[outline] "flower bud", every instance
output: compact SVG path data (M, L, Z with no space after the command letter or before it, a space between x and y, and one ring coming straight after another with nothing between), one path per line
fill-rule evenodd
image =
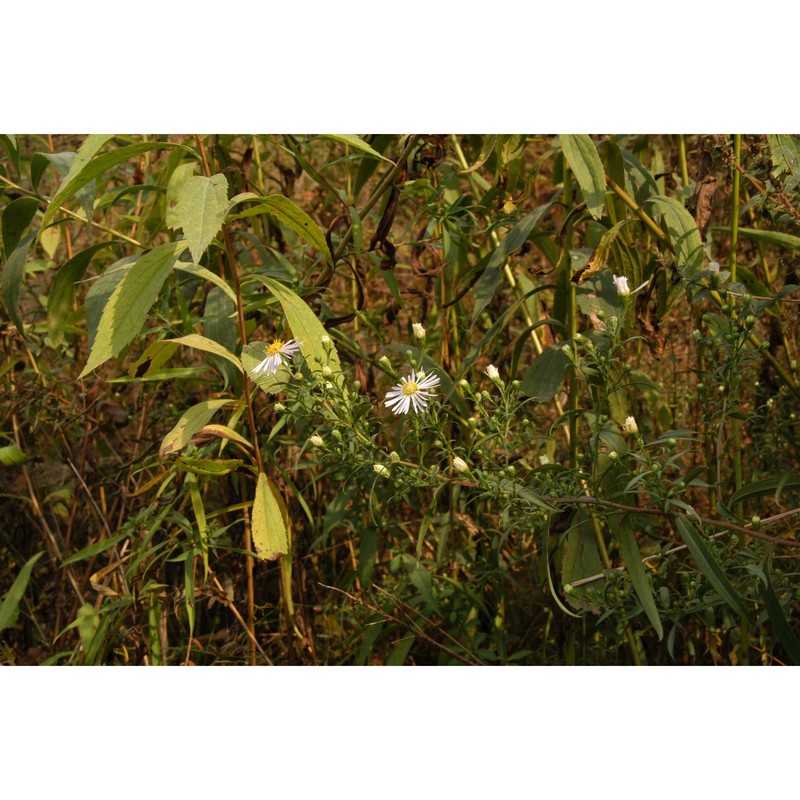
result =
M490 364L485 371L485 373L491 380L496 381L500 378L499 372L495 366Z
M622 427L623 431L629 434L634 435L638 434L638 426L634 417L632 416L628 416L625 421Z
M465 473L469 471L469 467L467 463L462 459L456 455L453 460L453 467L456 472L461 473Z
M379 475L387 478L390 474L389 469L384 465L376 462L373 466L373 470Z
M417 339L422 340L426 339L426 331L422 324L418 323L413 323L412 326L414 335Z
M309 438L309 442L314 446L320 448L324 447L325 443L323 438L318 434L314 434Z
M398 463L401 459L400 455L395 451L391 451L389 455L389 460L393 463Z

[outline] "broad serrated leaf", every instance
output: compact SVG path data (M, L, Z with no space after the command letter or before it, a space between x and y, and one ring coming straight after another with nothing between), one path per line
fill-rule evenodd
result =
M22 336L25 337L24 327L21 319L19 305L25 274L29 247L37 235L33 233L25 237L14 250L7 260L3 268L1 285L4 305L11 319Z
M676 529L692 555L699 570L707 579L723 600L737 613L744 618L748 618L748 612L741 597L733 588L721 567L701 535L689 520L680 516L675 519Z
M170 453L178 451L187 445L195 434L199 432L211 419L220 408L235 402L229 399L216 399L204 401L193 406L184 413L170 432L163 438L160 449L160 455L162 459Z
M251 522L252 538L256 554L263 560L273 560L289 552L288 537L283 514L275 495L277 491L265 473L259 472L252 512Z
M600 219L602 215L606 186L605 171L595 145L591 138L586 134L560 135L561 147L569 165L578 181L590 214L596 219Z
M773 176L779 178L784 175L797 175L800 170L800 140L797 136L786 134L766 134L770 150L773 167Z
M7 205L2 214L2 230L3 252L8 257L17 246L24 232L30 224L39 206L39 201L33 198L23 197L14 200Z
M324 233L314 220L288 198L282 195L275 195L257 198L258 204L231 217L233 220L267 213L290 228L327 258L331 260L331 256Z
M88 361L79 377L83 377L107 360L116 356L141 331L150 310L181 252L186 249L186 242L172 242L160 246L140 257L124 274L114 289L102 311Z
M684 269L684 273L687 278L692 278L703 269L704 256L702 240L694 218L679 201L673 198L661 195L651 198L646 204L653 207L653 216L666 228L678 265Z
M73 175L71 169L58 191L47 207L41 225L42 229L46 227L64 203L83 187L107 170L114 166L123 163L133 157L152 150L181 147L190 152L189 148L175 143L161 142L153 143L140 143L119 148L94 158L87 163L83 164L80 170Z
M379 153L360 137L356 135L348 134L324 134L317 137L318 138L336 141L347 145L375 158L394 164L391 160Z
M192 176L187 178L183 184L173 210L174 214L173 218L175 225L182 228L189 246L190 253L195 261L199 261L206 249L222 226L228 209L228 185L224 174L216 174L209 178L204 176Z
M301 350L312 372L328 365L335 376L342 371L335 345L331 342L328 350L322 343L322 337L327 335L324 326L302 298L286 286L273 279L262 276L254 276L263 282L280 303L292 331L293 337L301 343Z
M33 566L45 552L41 551L28 560L23 566L4 598L0 608L0 631L16 624L19 612L19 606L28 584Z
M178 202L182 189L189 178L193 176L196 165L193 161L177 165L171 175L167 186L166 195L165 224L171 231L181 226L178 210Z
M631 582L648 619L658 635L659 640L663 639L663 628L657 608L651 580L642 562L640 552L634 534L629 528L629 522L624 518L617 530L617 534L620 544L620 548Z

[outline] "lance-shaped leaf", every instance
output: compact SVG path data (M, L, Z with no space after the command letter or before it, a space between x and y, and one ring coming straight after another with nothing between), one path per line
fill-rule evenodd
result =
M302 238L330 260L331 256L324 233L314 220L288 198L282 195L274 195L266 197L256 198L259 204L235 215L230 219L238 219L265 213L270 215L293 230Z
M241 371L243 370L241 360L222 345L213 340L198 334L191 334L189 335L165 341L171 343L184 345L219 356L227 360L235 366Z
M172 227L182 227L192 256L195 261L199 261L204 252L222 226L228 209L228 185L224 174L216 174L209 178L204 176L192 176L185 180L172 210Z
M186 249L186 242L172 242L160 246L140 257L124 274L110 296L102 312L88 361L79 377L83 377L104 362L120 353L142 329L148 313L181 252Z
M317 137L318 138L336 141L347 145L375 158L383 160L393 165L391 160L384 156L373 148L359 136L350 134L324 134Z
M635 591L650 622L657 633L659 640L663 639L663 628L657 608L651 580L642 562L640 552L633 533L630 529L628 519L622 518L622 523L618 530L618 534L622 555Z
M594 143L588 135L580 134L578 135L561 135L560 139L562 150L572 171L577 179L584 197L588 210L595 219L601 219L606 188L605 171Z
M679 266L683 267L687 278L691 278L703 269L704 254L702 240L695 220L682 204L674 198L661 195L650 199L647 204L652 204L654 215L666 230L674 253Z
M24 232L30 224L39 206L39 202L36 198L20 197L9 203L2 212L2 231L3 251L8 258L17 246Z
M280 506L276 498L277 491L264 472L259 472L252 512L251 525L253 541L256 553L263 560L273 560L289 552L288 537L284 519Z
M30 234L22 240L9 257L4 266L2 274L2 291L3 301L8 313L21 335L25 336L23 324L21 319L19 307L20 299L26 268L28 251L31 243L35 237L35 234Z
M24 564L13 584L6 594L4 599L0 608L0 631L15 624L19 613L19 605L26 589L29 581L32 569L39 558L43 555L44 551L36 554Z
M740 595L736 592L702 536L688 519L678 516L675 520L677 530L693 557L698 568L726 603L742 617L748 618L748 611Z

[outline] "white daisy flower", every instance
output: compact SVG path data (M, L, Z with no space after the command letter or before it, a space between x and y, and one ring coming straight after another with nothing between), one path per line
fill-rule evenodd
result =
M485 373L492 381L496 381L500 379L499 371L494 365L490 364L485 371Z
M439 385L440 380L436 374L432 373L428 376L422 369L418 374L412 369L411 376L401 378L401 383L396 385L387 393L384 403L387 407L391 408L394 414L405 414L412 410L416 412L423 412L429 401L435 393L430 391Z
M262 373L269 375L275 374L279 366L289 360L294 354L298 352L302 343L292 339L285 343L276 339L266 349L266 358L259 363L252 371L256 375Z

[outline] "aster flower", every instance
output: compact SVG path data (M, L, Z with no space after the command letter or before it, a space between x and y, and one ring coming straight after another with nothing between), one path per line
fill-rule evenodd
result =
M426 331L421 323L413 323L412 325L414 336L418 339L423 341L426 337Z
M494 365L490 364L485 371L485 373L491 380L496 381L500 378L499 372Z
M418 374L412 369L411 376L401 378L401 383L396 385L387 393L384 404L391 409L396 415L409 413L412 408L416 412L423 412L426 408L429 401L434 395L433 389L439 385L440 379L433 373L428 375L421 369Z
M275 374L279 366L287 362L293 355L299 351L302 342L297 342L294 338L286 342L276 339L266 348L266 357L251 371L256 375L262 373L269 375Z

